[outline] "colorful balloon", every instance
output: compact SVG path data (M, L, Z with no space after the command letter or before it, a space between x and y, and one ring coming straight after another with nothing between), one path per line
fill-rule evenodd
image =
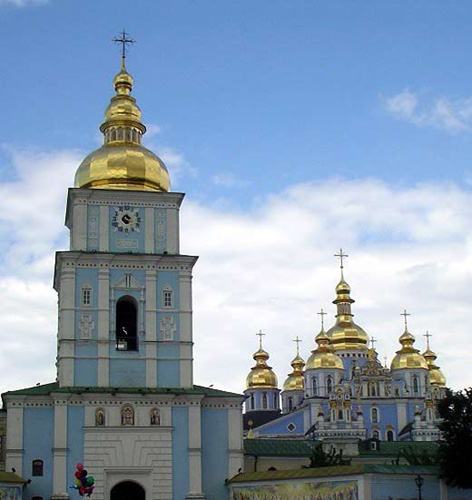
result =
M93 476L89 476L88 478L87 476L87 485L89 486L93 486L94 482L94 478Z
M81 471L85 468L84 467L83 463L78 462L76 466L77 470Z

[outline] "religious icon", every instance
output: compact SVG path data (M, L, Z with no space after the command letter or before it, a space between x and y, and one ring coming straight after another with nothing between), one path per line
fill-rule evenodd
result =
M157 426L160 425L160 416L159 412L157 408L153 408L151 411L150 418L150 424L153 425Z
M104 411L102 408L98 408L96 411L95 419L96 421L96 426L104 426L105 424L105 416Z
M122 408L121 417L121 421L122 425L134 425L134 410L131 405L127 405Z

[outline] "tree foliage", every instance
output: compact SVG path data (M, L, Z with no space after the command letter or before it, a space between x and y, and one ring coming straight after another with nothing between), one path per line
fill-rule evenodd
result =
M322 443L317 443L313 448L311 457L310 458L310 463L308 466L304 466L304 468L312 468L332 466L341 465L349 465L351 461L350 459L344 459L342 450L336 451L334 447L331 447L328 453L323 450Z
M396 463L400 463L400 458L406 460L409 465L438 465L438 455L437 451L424 449L418 450L413 446L405 446L400 450L398 459L397 459Z
M472 388L457 392L447 389L445 397L437 403L438 416L443 420L439 425L441 433L441 439L438 454L441 475L449 485L465 488L472 488Z

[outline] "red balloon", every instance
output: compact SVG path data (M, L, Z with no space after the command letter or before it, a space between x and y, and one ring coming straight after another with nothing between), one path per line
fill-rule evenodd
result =
M78 462L76 466L77 470L79 470L80 471L84 469L84 465L83 464L79 462L79 464Z
M80 471L76 471L75 474L76 479L80 479L82 475Z

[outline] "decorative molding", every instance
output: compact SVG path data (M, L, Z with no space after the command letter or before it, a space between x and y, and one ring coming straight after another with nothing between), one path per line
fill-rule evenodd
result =
M80 339L91 339L95 328L95 323L93 319L92 315L86 314L81 314L79 321Z
M162 338L167 341L173 340L177 329L175 321L172 316L164 316L160 321L160 330Z

